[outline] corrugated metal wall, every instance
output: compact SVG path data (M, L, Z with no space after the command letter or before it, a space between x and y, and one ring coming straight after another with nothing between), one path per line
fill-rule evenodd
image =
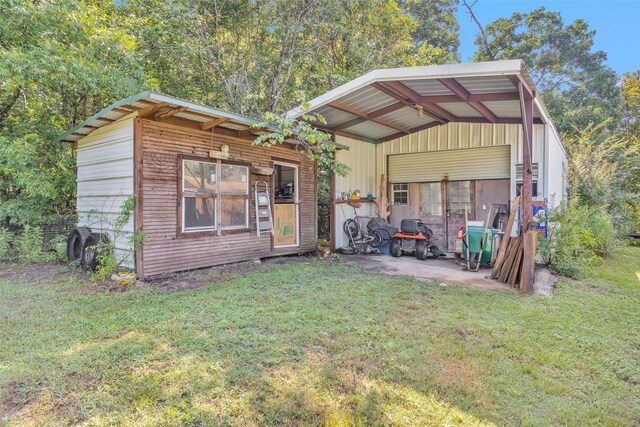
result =
M133 116L100 128L89 135L79 140L77 144L77 201L78 225L89 227L96 232L107 232L113 242L113 235L110 224L114 222L123 202L134 193L133 179L134 175L133 150ZM130 221L124 228L125 234L115 241L117 259L124 259L127 267L133 268L135 261L127 239L134 230L133 216Z
M389 183L401 183L439 181L444 179L455 180L490 179L502 179L510 177L510 152L509 145L504 146L428 152L407 154L391 155L388 160L389 174Z
M338 150L336 158L352 168L351 174L347 178L336 177L336 192L360 189L365 196L368 191L377 196L380 175L386 172L387 156L398 154L468 149L488 147L511 146L510 153L509 177L511 181L511 199L515 198L516 186L516 164L522 161L523 133L522 126L518 124L487 124L449 123L449 124L435 127L380 144L373 144L338 136L336 142L351 147L348 151ZM534 125L533 134L533 162L541 163L545 161L545 125ZM341 229L345 218L352 216L352 210L338 207L336 211L336 234L338 245L346 244L345 236ZM544 184L547 174L541 172L538 183L539 195L543 195ZM374 215L373 205L362 209L363 214Z
M361 192L361 197L366 197L369 192L376 197L378 192L376 185L376 145L360 141L342 137L338 137L337 142L341 144L349 147L349 150L338 150L336 153L336 159L341 162L347 164L351 169L351 173L345 177L336 176L336 192L348 192L358 190ZM343 230L342 225L347 218L354 218L353 208L345 203L341 203L336 205L335 227L336 247L339 247L348 245L347 237ZM364 202L358 211L358 215L363 216L375 216L375 204Z

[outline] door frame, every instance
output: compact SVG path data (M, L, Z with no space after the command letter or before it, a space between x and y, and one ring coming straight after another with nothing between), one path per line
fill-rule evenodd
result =
M295 170L294 177L294 200L293 204L295 205L296 225L296 244L276 246L274 235L273 244L273 248L276 249L292 247L300 247L300 214L299 181L299 165L282 161L273 160L273 164L274 166L278 165L292 168ZM274 176L272 187L272 196L275 212L275 203L276 205L275 196L275 178Z

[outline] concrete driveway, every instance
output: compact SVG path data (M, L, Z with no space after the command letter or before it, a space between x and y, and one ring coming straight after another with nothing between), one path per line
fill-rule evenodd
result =
M510 286L496 280L490 279L491 269L481 269L477 272L473 271L466 271L466 264L459 264L451 258L436 258L430 257L422 261L418 260L413 256L408 254L398 258L387 255L342 255L345 261L351 262L368 270L390 275L400 275L411 276L417 279L432 282L460 285L475 289L490 290L511 290Z

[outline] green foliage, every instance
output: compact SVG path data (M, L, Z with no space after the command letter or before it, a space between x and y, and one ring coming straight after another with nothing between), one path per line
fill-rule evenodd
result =
M13 239L13 235L8 229L4 227L0 227L0 261L4 261L12 259L11 243Z
M135 195L131 195L123 202L115 219L111 220L105 216L101 216L97 219L103 227L110 231L111 241L102 240L97 243L96 250L98 254L97 259L97 266L96 270L92 272L92 279L98 281L103 281L109 279L111 275L123 266L125 262L130 261L130 257L141 247L144 242L146 235L144 230L137 231L132 234L125 230L135 210L136 199ZM129 245L130 249L125 257L116 257L115 246L117 241L125 239Z
M58 253L54 251L44 252L43 249L44 243L42 229L37 226L25 225L21 232L14 238L14 245L17 255L17 257L20 261L30 263L48 263L58 261Z
M326 124L325 119L319 115L304 115L299 119L293 119L266 112L263 121L256 126L271 131L257 137L253 144L268 147L288 141L294 143L301 149L306 152L309 159L316 161L319 169L324 170L331 170L341 176L349 175L350 169L347 165L336 160L334 154L337 146L332 142L330 134L314 127L313 123Z
M587 23L580 19L566 25L559 12L549 12L543 7L528 13L514 13L511 17L498 19L484 29L485 39L480 33L476 39L477 50L473 59L481 60L523 59L532 78L554 120L555 125L563 135L572 134L574 127L583 128L590 123L600 123L611 117L613 121L609 122L612 128L616 127L621 117L621 94L616 73L604 63L608 57L604 51L594 51L595 30L590 29Z
M51 142L55 137L115 100L140 91L147 86L135 38L127 31L126 24L130 18L122 13L111 0L36 2L24 0L0 2L0 99L0 206L0 218L7 219L13 224L44 224L51 215L73 213L75 188L74 163L69 144Z
M545 264L557 271L568 276L579 278L584 277L589 267L599 265L602 259L610 255L617 245L616 232L607 213L587 206L580 206L574 203L569 203L549 211L549 222L548 237L539 239L537 249Z
M624 105L624 110L623 127L626 133L631 137L640 138L640 70L632 73L628 73L623 76L621 87L622 89Z
M608 120L597 125L590 125L581 130L576 130L575 135L566 137L564 143L568 154L569 168L568 173L570 197L579 204L596 208L606 208L612 219L619 233L626 233L634 230L633 217L634 207L640 203L640 145L637 140L622 133L612 134L607 131Z

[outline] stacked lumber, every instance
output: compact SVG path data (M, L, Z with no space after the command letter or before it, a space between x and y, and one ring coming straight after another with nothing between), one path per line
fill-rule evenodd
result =
M499 248L494 264L491 278L521 289L525 291L533 291L534 264L535 252L538 233L525 227L521 227L517 235L513 237L511 236L520 200L519 195L513 202L505 233Z

